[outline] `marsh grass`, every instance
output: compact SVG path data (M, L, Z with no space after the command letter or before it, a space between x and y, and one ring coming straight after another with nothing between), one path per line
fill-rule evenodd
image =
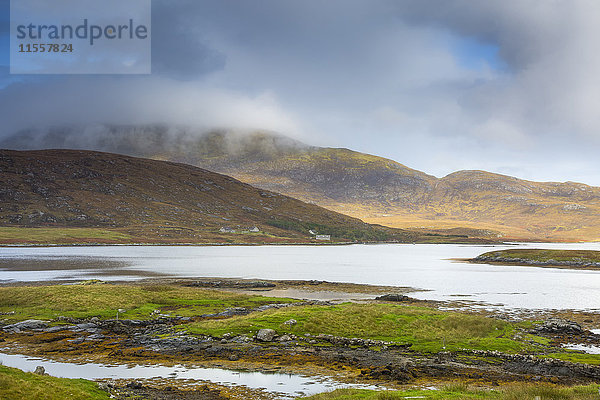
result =
M95 316L102 318L114 318L118 309L126 309L126 318L147 319L156 308L167 314L191 316L222 311L229 307L241 307L254 308L264 304L292 302L295 300L258 296L254 296L204 289L166 285L141 285L137 286L102 284L59 285L32 287L0 287L0 312L16 311L13 317L20 320L30 318L51 319L61 316L81 318Z
M534 400L538 397L542 400L598 400L598 389L597 385L565 387L543 384L514 384L505 386L492 390L471 388L465 384L456 384L444 387L439 390L380 391L349 389L341 389L304 398L312 400L389 400L412 398L421 398L433 400L473 400L477 399L486 400Z
M367 304L345 303L337 306L313 306L274 310L223 320L212 320L202 321L188 325L187 329L193 333L221 336L225 333L244 334L252 334L260 329L267 328L275 329L278 333L309 334L329 334L337 336L366 338L412 344L412 348L417 351L436 352L444 349L451 350L465 347L517 351L523 348L522 344L506 337L515 329L508 323L490 318L465 314L442 312L427 308L385 304ZM298 323L292 327L283 323L290 319L295 319Z

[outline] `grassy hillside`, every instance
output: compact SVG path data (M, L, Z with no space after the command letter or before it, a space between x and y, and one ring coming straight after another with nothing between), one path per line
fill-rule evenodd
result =
M416 233L369 225L359 220L273 192L253 187L226 176L188 165L89 151L58 150L24 152L14 151L0 151L0 243L49 243L97 242L104 243L159 242L292 242L312 240L309 233L311 229L323 234L330 234L335 241L375 241L384 240L415 241L446 240L440 236L426 236ZM220 232L224 227L230 228L233 232ZM250 232L252 227L258 227L259 232Z
M391 160L350 150L309 146L285 137L264 132L241 134L226 132L199 133L192 130L170 128L162 126L106 126L95 129L94 134L84 134L75 127L45 132L22 132L0 144L7 147L26 148L33 142L42 147L75 147L111 151L150 158L183 162L226 174L257 187L278 192L374 223L400 228L419 229L440 234L476 234L481 237L494 238L557 240L600 240L600 188L574 183L538 183L483 171L460 171L439 179Z
M35 399L54 400L72 399L75 400L107 400L111 398L108 393L99 389L97 383L81 379L68 379L39 375L0 365L0 398L7 400Z

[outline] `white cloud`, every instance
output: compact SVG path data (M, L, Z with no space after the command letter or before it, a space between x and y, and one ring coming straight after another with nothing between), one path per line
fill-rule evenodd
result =
M600 58L597 41L600 34L600 2L581 0L444 0L344 0L288 2L265 0L261 2L157 1L160 11L154 56L160 59L162 77L141 78L97 77L34 81L12 85L0 91L0 115L5 135L32 124L97 123L145 123L162 122L212 127L257 128L304 136L307 142L347 147L383 155L432 174L443 175L461 168L520 172L529 179L580 180L600 185L600 158L594 153L600 143ZM498 49L497 60L490 60L488 55L456 51L464 43L479 43ZM466 55L475 59L465 64Z

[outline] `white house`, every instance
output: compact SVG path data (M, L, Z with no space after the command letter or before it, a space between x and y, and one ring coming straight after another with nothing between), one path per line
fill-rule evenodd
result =
M312 230L313 229L309 230L309 234L312 235L317 235L317 232Z
M260 229L257 227L256 226L252 227L250 230L249 228L249 232L255 233L260 232Z
M316 235L315 238L317 240L326 241L330 241L330 235L329 235L319 234L321 235Z

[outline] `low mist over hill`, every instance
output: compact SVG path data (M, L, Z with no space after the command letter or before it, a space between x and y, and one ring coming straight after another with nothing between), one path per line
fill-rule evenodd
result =
M84 148L187 163L228 175L261 188L275 191L368 221L394 227L411 228L490 237L505 237L517 239L570 240L600 240L600 189L578 183L539 183L482 171L458 171L440 179L391 160L346 149L314 147L286 137L266 132L236 133L221 131L202 133L190 129L161 126L96 126L83 129L76 127L23 132L4 140L0 147L29 148L33 142L38 148Z

